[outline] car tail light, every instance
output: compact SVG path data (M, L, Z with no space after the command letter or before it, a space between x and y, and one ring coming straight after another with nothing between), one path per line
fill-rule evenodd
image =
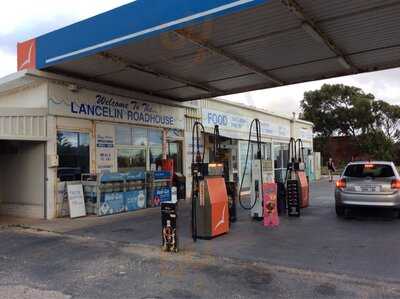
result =
M392 180L391 184L391 188L394 189L400 189L400 180L398 179L394 179L396 180Z
M342 178L343 179L338 180L336 183L336 187L340 189L342 189L346 188L346 180Z

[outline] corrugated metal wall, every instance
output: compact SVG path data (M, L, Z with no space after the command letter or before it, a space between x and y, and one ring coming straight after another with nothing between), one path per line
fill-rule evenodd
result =
M13 140L25 140L42 141L46 140L47 136L46 111L43 109L17 109L13 111L10 109L3 109L0 113L0 139Z

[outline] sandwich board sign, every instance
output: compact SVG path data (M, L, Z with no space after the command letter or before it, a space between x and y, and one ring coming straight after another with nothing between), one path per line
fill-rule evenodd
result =
M68 184L67 187L68 198L70 211L70 218L74 218L85 217L86 215L86 209L84 199L83 190L83 186L80 184Z

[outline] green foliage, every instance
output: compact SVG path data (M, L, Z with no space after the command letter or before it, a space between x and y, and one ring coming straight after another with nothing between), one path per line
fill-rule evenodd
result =
M374 95L366 93L359 88L340 84L332 85L325 84L318 90L305 92L304 98L301 103L302 113L302 118L314 123L316 136L322 137L322 141L331 136L352 136L360 149L374 158L392 160L395 155L394 147L396 142L400 140L400 106L390 104L380 100L375 100ZM326 143L317 145L323 150Z
M392 105L386 102L382 101L374 101L372 108L372 112L374 116L374 120L376 128L381 129L384 134L391 139L398 142L400 138L400 132L399 128L400 122L400 106L396 105Z
M365 135L359 136L358 137L360 140L360 147L363 152L368 154L375 159L392 161L396 160L395 153L395 144L392 139L385 135L383 131L377 130Z
M303 111L303 118L314 123L316 133L321 136L332 136L334 133L347 136L356 136L362 133L366 133L366 130L371 122L373 122L373 117L371 113L374 96L371 94L366 94L360 89L356 87L346 86L341 84L333 85L324 84L320 90L306 92L301 103L301 107Z

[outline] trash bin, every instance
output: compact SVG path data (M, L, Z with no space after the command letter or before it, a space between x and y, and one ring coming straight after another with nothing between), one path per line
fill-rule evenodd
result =
M178 203L166 202L161 202L161 209L162 231L162 249L167 252L178 252L179 248L178 237L177 222L178 214L177 216Z

